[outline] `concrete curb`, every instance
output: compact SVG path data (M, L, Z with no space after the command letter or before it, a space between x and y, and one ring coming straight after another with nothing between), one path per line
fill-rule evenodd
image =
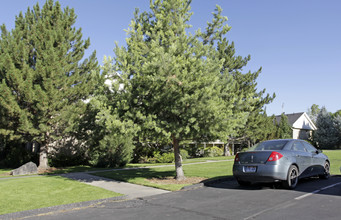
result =
M82 202L67 204L55 206L36 209L23 211L19 212L10 213L2 215L0 215L0 219L18 219L44 215L54 213L52 212L57 212L70 210L75 209L79 209L93 206L98 205L104 202L120 201L127 200L127 196L125 194L124 196L112 197L104 199L94 200Z

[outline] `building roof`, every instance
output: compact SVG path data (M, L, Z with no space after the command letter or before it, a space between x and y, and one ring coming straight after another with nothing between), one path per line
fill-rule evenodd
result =
M291 126L295 125L293 124L306 112L300 112L300 113L284 114L288 117L288 121ZM280 122L281 116L282 115L279 115L275 116L275 118L278 124Z
M289 123L292 128L300 129L315 130L316 130L316 126L315 125L311 120L309 116L304 112L299 112L301 113L284 114L287 116L288 120ZM282 115L277 115L279 116L275 116L275 119L278 125L279 121L280 123L281 116Z

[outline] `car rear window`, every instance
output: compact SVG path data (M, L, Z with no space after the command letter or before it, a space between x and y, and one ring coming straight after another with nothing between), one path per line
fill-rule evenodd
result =
M252 150L256 151L273 150L282 150L284 147L288 142L287 140L277 140L275 141L268 141L262 142L254 146L253 149L249 149Z

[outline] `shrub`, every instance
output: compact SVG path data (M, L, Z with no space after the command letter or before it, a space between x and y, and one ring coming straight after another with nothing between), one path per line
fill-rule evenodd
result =
M84 155L86 154L78 153L78 152L74 154L69 154L63 153L51 155L49 157L49 165L53 167L63 167L70 166L83 165L87 165L88 163L88 158Z
M118 135L107 135L99 142L99 147L92 152L90 164L94 166L101 167L120 167L126 165L131 160L134 147L132 141L132 137L128 136Z
M171 163L175 161L174 153L172 152L165 153L161 154L160 153L156 151L155 153L154 151L154 158L156 163Z
M135 163L146 163L148 162L148 158L152 158L155 151L163 151L161 150L165 147L163 145L159 144L144 143L138 142L139 143L135 143L135 147L133 153L133 157L132 162Z
M221 148L214 146L212 147L208 147L204 149L204 157L213 157L222 156L223 154L223 150Z
M87 149L88 149L87 145L83 142L78 140L74 137L70 136L65 136L61 139L55 141L51 147L50 147L48 156L49 161L49 165L53 167L62 167L71 166L84 165L88 165L88 161L89 159L87 155Z
M189 154L187 150L183 149L180 149L180 154L183 160L188 159L189 158Z

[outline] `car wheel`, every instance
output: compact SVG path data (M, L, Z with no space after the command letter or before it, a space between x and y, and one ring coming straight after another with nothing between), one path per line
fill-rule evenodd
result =
M288 189L294 189L296 186L298 182L298 173L299 175L298 169L295 165L291 165L288 171L287 178L288 179L283 182L283 186Z
M324 167L324 174L320 175L319 174L319 178L324 179L328 179L330 176L330 166L329 162L326 161Z
M252 184L250 182L246 181L237 180L238 184L241 186L249 186Z

